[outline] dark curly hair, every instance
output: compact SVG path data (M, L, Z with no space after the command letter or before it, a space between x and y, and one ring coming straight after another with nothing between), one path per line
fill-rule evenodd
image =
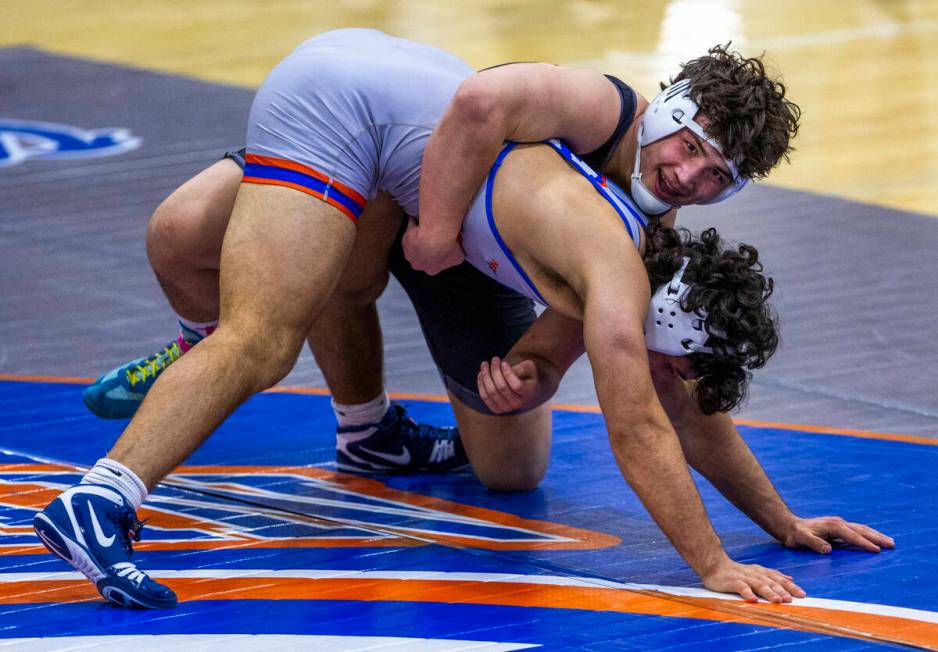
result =
M774 353L779 343L777 315L767 302L774 289L773 280L763 275L757 249L742 243L735 250L722 245L720 236L714 228L706 229L696 240L686 228L678 231L654 222L648 229L644 261L653 292L662 285L670 281L682 264L684 256L690 259L682 280L691 287L681 303L685 311L706 311L705 329L712 335L706 344L714 349L712 354L695 352L688 355L698 379L695 392L696 399L703 413L727 412L739 405L746 396L751 375L750 370L762 367ZM713 334L725 332L725 339Z
M682 64L680 72L670 80L671 84L684 79L690 79L692 98L711 122L707 129L708 133L719 141L726 157L736 162L740 175L752 179L764 178L782 159L789 161L790 141L797 134L801 110L797 104L785 98L785 85L767 75L761 58L744 58L738 52L730 51L728 43L711 48L706 55Z

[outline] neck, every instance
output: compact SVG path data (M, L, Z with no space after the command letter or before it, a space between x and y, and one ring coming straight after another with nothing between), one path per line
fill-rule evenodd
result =
M610 157L602 172L616 184L631 193L631 175L633 171L636 150L638 146L636 134L648 102L642 102L628 129L623 135Z

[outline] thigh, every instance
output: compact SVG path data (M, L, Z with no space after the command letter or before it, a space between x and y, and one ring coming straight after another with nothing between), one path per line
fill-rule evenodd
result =
M220 330L238 330L240 337L259 337L275 351L282 346L298 349L311 324L333 292L341 276L354 242L355 226L343 213L316 198L290 188L266 185L241 184L222 247L220 279Z
M385 286L388 276L388 256L405 216L401 208L388 193L382 192L366 204L357 224L354 246L338 289L351 295L370 294L377 289L378 295ZM195 210L205 216L202 222L206 229L209 242L217 240L216 256L220 246L245 168L245 148L234 152L227 153L224 159L214 164L176 190L170 198Z
M550 456L552 421L550 405L546 404L525 413L512 415L483 414L469 406L450 391L450 398L462 441L477 476L489 489L507 491L529 490L536 487L546 472Z
M404 217L403 211L388 193L381 192L374 200L368 202L357 225L354 245L333 300L337 302L346 301L359 305L375 302L387 284L389 272L389 256Z

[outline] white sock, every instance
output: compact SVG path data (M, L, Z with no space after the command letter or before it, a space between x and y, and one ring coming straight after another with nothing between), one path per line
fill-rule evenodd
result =
M197 322L189 320L177 315L177 318L181 328L181 335L184 340L190 344L195 344L211 334L218 327L218 320L206 322Z
M97 461L94 466L82 479L80 484L104 485L116 490L126 499L136 513L148 494L146 487L136 474L128 468L117 461L107 458L102 458Z
M376 424L385 416L390 406L390 401L386 390L376 398L365 403L352 405L345 405L337 403L333 400L331 402L339 427L357 426L367 424Z

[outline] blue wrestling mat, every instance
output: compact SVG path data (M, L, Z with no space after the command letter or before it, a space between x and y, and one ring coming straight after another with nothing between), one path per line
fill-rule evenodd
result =
M938 504L921 498L935 492L938 448L927 440L843 436L741 425L743 434L794 511L803 515L839 514L894 535L897 549L875 555L840 547L827 556L784 549L698 479L706 505L730 555L736 560L774 567L793 576L810 596L791 605L750 604L703 590L617 472L599 414L557 410L552 465L540 489L529 493L499 494L486 491L472 475L363 478L334 471L334 423L327 396L267 392L250 400L182 467L149 498L141 515L149 520L134 561L180 594L179 608L166 612L126 610L106 605L87 581L41 548L30 526L33 515L109 449L125 423L100 421L86 413L78 384L0 381L0 494L0 648L45 650L78 647L145 650L177 646L232 649L400 650L641 649L747 650L771 648L850 650L877 646L938 648L938 593L934 574ZM415 417L441 423L452 420L447 404L415 401L407 404Z

